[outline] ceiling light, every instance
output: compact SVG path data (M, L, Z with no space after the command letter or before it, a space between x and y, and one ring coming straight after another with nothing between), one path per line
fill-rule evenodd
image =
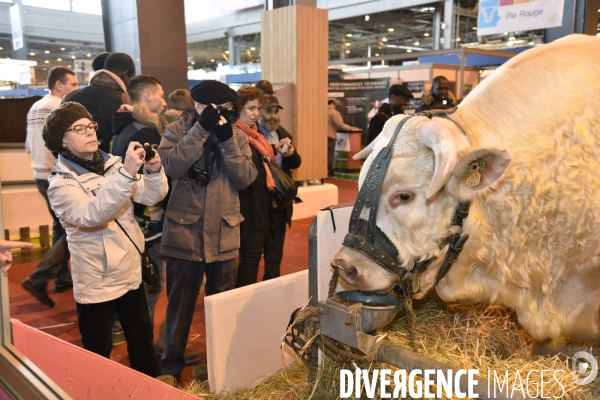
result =
M412 51L412 49L407 49L406 51L407 53L411 53Z
M387 38L383 37L382 40L382 42L387 42Z
M209 61L214 63L215 61L215 59L209 59L211 60Z
M471 28L473 29L471 30L477 30L477 27L475 26Z
M222 63L218 63L218 67L222 67L224 65Z
M191 65L195 65L195 61L191 61Z
M345 36L349 37L353 37L353 34L349 33Z
M228 49L227 51L226 49L225 54L229 54L230 53Z
M3 50L3 47L0 47L0 50Z
M68 64L68 68L71 68L73 66L69 65Z
M531 41L527 44L532 45L534 45L534 43L535 42Z
M513 42L507 42L507 46L511 47L515 44Z
M429 7L429 11L435 11L435 7Z
M349 46L352 44L348 42L347 43L346 41L345 46Z
M364 19L365 17L365 21L369 21L370 17L369 15L365 15Z
M46 71L48 69L44 67L43 70Z
M253 64L252 60L251 62L250 60L249 64Z
M72 54L71 59L76 59L76 57L77 56L73 55Z
M420 45L419 41L418 41L414 42L415 47L416 46L419 46Z
M508 34L508 32L503 32L503 33L506 37Z
M514 38L516 37L512 36L508 38L510 39L509 40L513 41L516 39Z
M390 32L394 32L394 28L388 28L389 33Z
M257 49L255 47L251 47L250 49L251 51L255 51Z
M57 58L57 61L61 62L62 60L62 58Z
M45 50L44 52L45 54L49 54L51 52L49 50Z
M430 34L427 32L425 32L424 35L426 37L428 37Z
M89 53L86 54L87 57L91 57L91 54Z
M8 60L12 59L10 57L6 57L7 61Z
M47 64L49 64L49 61L47 60L44 62Z
M36 53L32 52L31 51L30 56L35 56L35 54Z
M66 49L63 47L60 48L61 51L65 51Z
M461 39L462 38L458 37L456 38L455 39L456 43L457 42L461 41Z
M376 58L377 57L381 55L379 53L375 53Z
M350 54L350 50L349 50L344 51L348 54L349 52Z

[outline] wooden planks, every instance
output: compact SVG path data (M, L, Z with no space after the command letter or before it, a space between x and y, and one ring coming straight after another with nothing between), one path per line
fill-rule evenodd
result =
M261 60L262 78L274 83L290 83L294 84L293 107L293 127L292 132L295 146L302 157L302 166L294 172L294 179L299 180L319 179L327 177L327 120L328 38L328 10L299 5L295 5L264 12L261 17Z

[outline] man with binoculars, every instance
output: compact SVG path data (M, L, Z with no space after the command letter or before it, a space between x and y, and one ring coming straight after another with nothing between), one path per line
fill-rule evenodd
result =
M167 127L158 150L166 173L171 179L172 191L165 215L161 251L167 258L167 291L168 301L166 317L166 329L161 366L163 373L178 378L185 365L184 354L197 298L204 274L207 278L205 289L207 296L235 288L238 250L240 242L240 224L243 219L240 213L238 191L250 185L257 176L256 166L252 163L248 137L232 129L232 103L237 97L237 93L221 82L205 80L193 87L190 94L195 103L195 112L185 113L175 122Z

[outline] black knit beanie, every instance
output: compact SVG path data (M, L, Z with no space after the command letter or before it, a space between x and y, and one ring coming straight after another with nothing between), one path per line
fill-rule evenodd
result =
M73 123L83 118L87 118L92 122L92 117L83 105L75 102L66 102L50 112L47 117L43 127L42 134L45 145L51 152L61 152L63 148L62 142L66 131Z

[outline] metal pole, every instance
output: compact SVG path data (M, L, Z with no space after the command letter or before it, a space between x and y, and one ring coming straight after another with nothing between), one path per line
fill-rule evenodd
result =
M464 83L464 70L466 59L466 55L463 47L462 49L461 47L460 58L460 71L459 92L459 96L457 100L462 99L463 95Z
M439 3L435 5L435 9L433 17L433 43L432 50L439 50L440 46L440 33L441 17L441 13L440 6L441 8L441 3Z
M443 46L444 49L448 49L452 48L452 44L453 38L452 39L453 27L453 0L444 0L444 30L443 37L444 41Z

